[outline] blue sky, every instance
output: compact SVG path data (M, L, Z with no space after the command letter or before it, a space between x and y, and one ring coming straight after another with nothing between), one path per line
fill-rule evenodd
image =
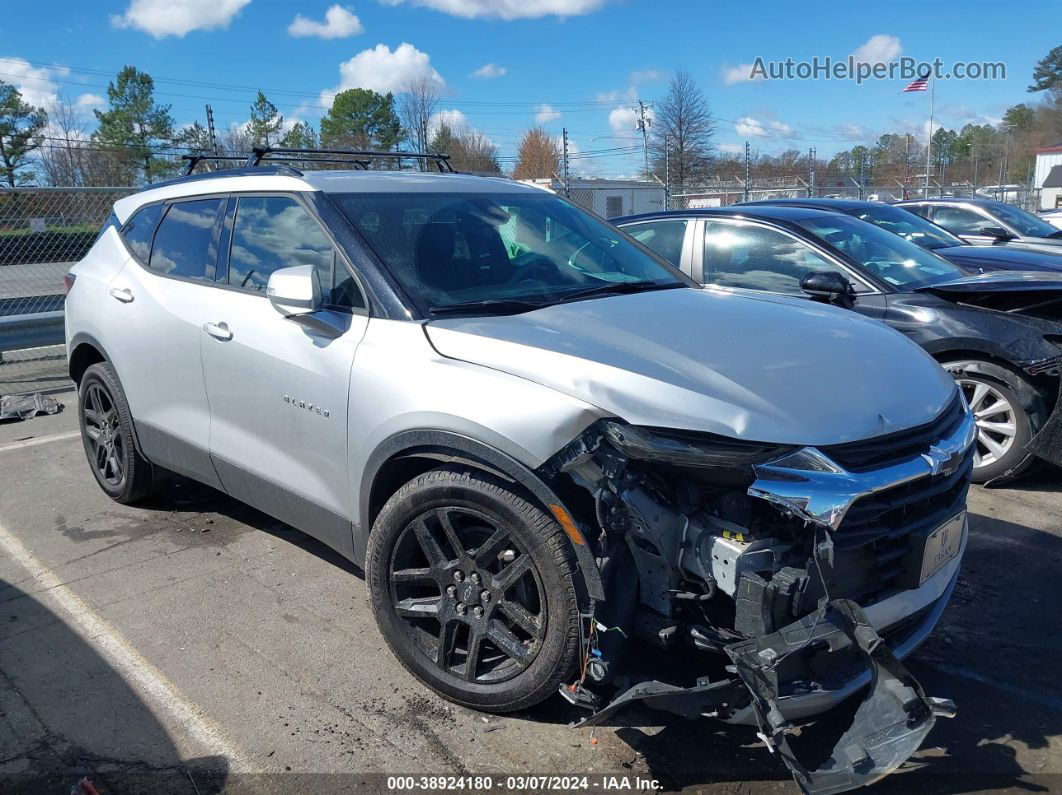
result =
M523 131L538 120L555 135L567 127L582 173L612 176L635 172L639 156L598 151L635 145L632 108L638 98L650 103L663 95L670 71L682 66L701 84L717 122L716 145L736 151L747 139L758 152L815 147L821 156L874 140L882 132L924 133L929 97L899 92L905 81L741 81L731 69L761 57L767 60L858 57L872 61L911 55L920 60L1004 62L1006 80L939 81L936 122L955 128L969 121L997 121L1008 106L1035 98L1025 92L1035 62L1059 42L1052 14L1043 4L970 2L959 4L724 3L629 0L356 0L336 5L328 0L97 0L91 3L50 0L47 4L9 3L0 35L0 79L16 84L30 100L46 104L60 93L90 111L119 67L130 63L156 77L157 100L171 104L178 124L204 119L204 103L211 102L218 127L244 123L256 88L262 88L288 119L317 120L328 104L328 91L357 85L384 90L417 75L438 81L443 95L441 107L451 121L480 130L510 158Z

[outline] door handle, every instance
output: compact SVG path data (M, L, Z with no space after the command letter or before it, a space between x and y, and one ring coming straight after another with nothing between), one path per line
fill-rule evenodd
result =
M233 339L233 334L225 322L213 323L215 322L206 322L202 329L211 336L222 341L227 341Z
M130 289L113 287L109 291L110 296L123 303L129 303L133 301L134 297Z

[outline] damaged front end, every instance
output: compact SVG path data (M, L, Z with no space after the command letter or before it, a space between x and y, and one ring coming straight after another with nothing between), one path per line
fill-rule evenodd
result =
M778 751L802 788L809 792L836 792L869 783L891 772L918 748L938 714L950 714L950 703L928 698L899 660L917 646L935 625L953 587L966 538L965 502L973 460L974 421L958 394L946 410L924 426L868 440L817 448L780 446L602 420L552 458L543 469L553 486L597 528L590 533L606 596L586 615L582 675L561 694L593 712L581 725L603 723L625 706L637 702L692 718L702 716L755 725L769 749ZM869 683L868 693L830 755L814 763L803 760L789 739L804 721L816 719ZM647 671L647 655L636 653L638 642L672 652Z

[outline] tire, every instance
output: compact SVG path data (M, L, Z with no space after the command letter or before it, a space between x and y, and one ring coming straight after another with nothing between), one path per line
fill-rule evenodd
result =
M79 386L78 403L78 417L84 447L90 468L102 490L113 500L122 504L129 504L145 498L156 490L156 481L152 465L138 453L134 439L132 416L118 377L109 363L101 362L86 368Z
M547 698L572 677L577 665L580 635L574 554L562 529L551 516L515 492L509 484L482 472L456 467L444 467L424 473L404 485L385 503L369 535L366 570L372 606L378 625L389 646L408 671L440 695L464 707L500 713L522 710ZM470 648L474 651L471 671L468 665Z
M1015 371L995 363L979 360L961 360L942 363L962 389L979 425L972 481L976 483L999 482L1015 478L1027 471L1037 459L1025 449L1046 418L1047 413L1043 397L1035 387Z

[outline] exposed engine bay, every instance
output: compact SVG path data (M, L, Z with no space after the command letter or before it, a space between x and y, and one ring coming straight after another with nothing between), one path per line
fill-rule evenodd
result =
M692 718L703 716L758 725L760 739L781 756L802 788L809 792L836 792L871 782L892 771L917 749L938 716L954 714L950 702L927 697L890 648L891 642L917 643L936 621L951 590L878 633L863 609L922 586L959 559L965 540L965 508L975 426L959 398L930 425L875 440L820 449L787 447L601 421L547 463L546 475L583 517L594 517L591 548L604 591L584 620L584 660L579 680L561 689L565 698L593 712L581 725L602 723L635 701ZM802 720L815 717L844 697L820 699L823 694L851 694L868 683L868 693L829 757L814 764L800 758L788 740ZM646 645L672 653L684 673L660 677L647 669Z

